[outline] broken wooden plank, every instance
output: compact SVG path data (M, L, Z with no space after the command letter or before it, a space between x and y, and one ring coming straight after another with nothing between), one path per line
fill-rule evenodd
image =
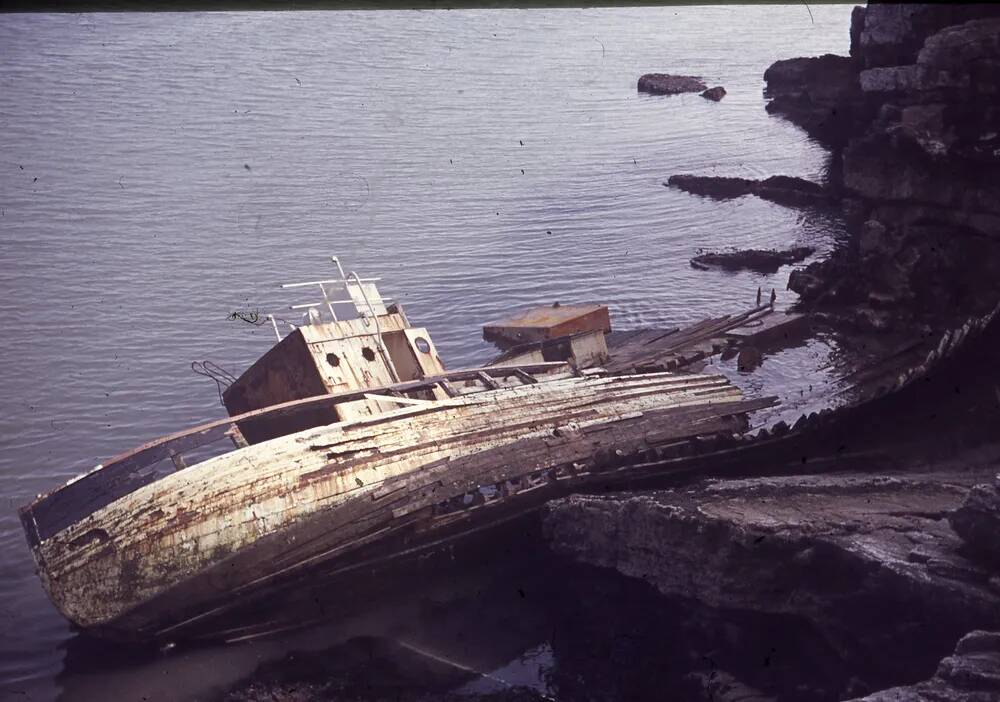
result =
M501 387L500 384L487 374L485 373L478 373L477 375L478 379L482 382L485 387L491 390L497 390Z
M405 397L400 394L396 395L372 393L365 393L364 398L372 400L378 400L402 405L425 406L432 405L436 402L433 400L427 400Z
M794 339L801 338L808 330L809 319L807 315L799 313L770 314L763 318L751 320L738 327L732 328L725 332L726 338L736 342L758 346L763 346L780 342L788 342Z

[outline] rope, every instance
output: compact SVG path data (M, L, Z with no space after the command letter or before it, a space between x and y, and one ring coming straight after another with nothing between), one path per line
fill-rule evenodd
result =
M216 383L220 404L224 406L223 395L224 390L234 383L237 379L232 373L211 361L207 360L203 361L193 361L191 364L192 371L199 375L206 377L212 380Z

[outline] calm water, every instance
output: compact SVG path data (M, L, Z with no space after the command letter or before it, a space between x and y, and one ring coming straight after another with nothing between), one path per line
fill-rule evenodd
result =
M476 363L490 355L479 336L481 324L519 305L557 300L608 302L616 327L685 322L747 306L759 285L784 289L788 270L771 277L696 271L687 262L698 247L830 245L838 225L749 197L721 204L666 189L660 183L673 172L819 178L827 155L798 129L764 113L762 71L777 58L847 51L850 6L799 6L483 11L0 16L0 288L8 322L0 357L0 573L0 691L26 690L43 700L87 677L59 675L70 630L49 604L35 577L15 507L118 451L221 413L214 384L190 372L190 361L210 359L238 373L270 346L272 332L226 318L234 309L280 311L294 301L277 284L329 275L331 253L364 275L383 276L382 291L403 301L412 321L427 326L450 367ZM209 679L229 680L261 654L233 648L177 656L150 672L125 671L100 677L103 699L115 688L172 698L148 682L158 674L188 680L187 696ZM729 90L718 105L693 94L666 98L637 95L635 78L649 70L696 74ZM824 351L808 347L820 366Z

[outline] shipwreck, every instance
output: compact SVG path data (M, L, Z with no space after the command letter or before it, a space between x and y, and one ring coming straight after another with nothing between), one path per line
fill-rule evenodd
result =
M534 510L550 499L641 473L664 470L717 449L749 431L751 413L777 403L774 397L748 398L725 377L689 371L692 363L739 339L774 311L767 305L686 328L612 332L606 306L546 306L485 327L484 333L504 342L508 350L480 368L447 369L426 328L412 326L401 306L383 299L374 280L345 273L335 256L337 277L284 286L317 290L319 300L292 307L305 311L305 320L284 332L270 316L277 342L227 388L222 399L230 416L166 436L115 457L21 508L20 516L44 589L61 614L85 632L116 639L162 641L210 635L236 606L370 560L435 547Z

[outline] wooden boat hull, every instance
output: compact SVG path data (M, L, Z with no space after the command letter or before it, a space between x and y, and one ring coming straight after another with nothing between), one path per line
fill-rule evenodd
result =
M746 427L746 412L774 403L772 398L748 402L724 377L660 374L609 377L583 377L548 381L418 404L371 418L313 428L244 448L187 467L126 494L47 538L30 539L44 588L60 611L78 626L106 636L149 639L178 639L239 605L290 586L318 572L349 568L361 553L405 551L533 509L543 501L577 488L604 470L663 451L681 451L687 440L707 436L730 436ZM21 513L29 526L32 512Z

